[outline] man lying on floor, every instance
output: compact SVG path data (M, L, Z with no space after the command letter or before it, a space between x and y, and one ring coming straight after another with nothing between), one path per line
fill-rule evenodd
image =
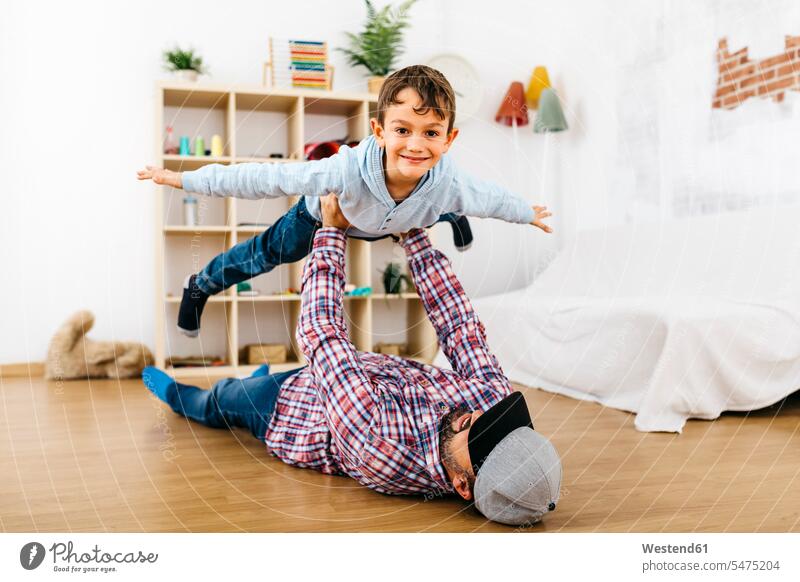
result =
M287 372L268 375L266 365L249 378L220 380L210 391L178 383L158 368L146 368L142 376L146 386L177 413L211 427L245 427L266 444L270 452L286 463L334 474L345 474L379 493L433 495L454 492L470 502L488 519L514 525L534 523L557 504L561 479L561 460L551 443L534 430L523 394L513 391L486 342L483 328L446 257L433 248L424 230L413 230L402 240L415 285L454 372L383 354L358 352L349 339L343 313L347 221L339 210L336 198L330 194L322 203L323 228L317 231L304 271L302 285L302 309L296 337L309 366Z

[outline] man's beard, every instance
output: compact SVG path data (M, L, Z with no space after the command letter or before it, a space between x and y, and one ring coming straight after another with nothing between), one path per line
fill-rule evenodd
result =
M460 405L443 416L440 422L439 439L439 449L442 462L445 468L458 475L465 477L472 487L475 477L459 466L452 454L451 447L452 441L457 433L453 430L452 426L456 419L470 412L469 408L465 405Z

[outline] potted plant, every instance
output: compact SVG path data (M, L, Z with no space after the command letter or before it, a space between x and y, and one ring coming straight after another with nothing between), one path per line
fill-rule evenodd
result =
M196 54L193 49L183 50L176 46L173 50L164 51L165 69L173 72L178 79L193 82L197 80L198 74L203 74L205 70L202 57Z
M385 77L391 70L398 56L402 53L403 31L409 26L408 11L416 0L407 0L395 9L390 4L377 11L370 0L365 0L368 16L363 31L358 34L346 33L350 44L349 48L342 48L338 49L348 57L349 64L353 66L363 66L373 75L368 81L370 93L378 93Z
M402 267L399 263L389 262L381 273L385 294L399 294L404 292L404 288L409 289L414 286L409 276L404 273Z

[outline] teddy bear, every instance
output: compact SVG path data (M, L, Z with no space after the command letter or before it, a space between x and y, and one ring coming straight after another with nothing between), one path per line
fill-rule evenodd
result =
M83 310L76 313L64 322L51 339L45 364L45 379L58 380L97 378L130 378L140 376L143 368L153 363L153 356L146 346L133 342L94 341L84 336L94 325L94 316L91 312Z

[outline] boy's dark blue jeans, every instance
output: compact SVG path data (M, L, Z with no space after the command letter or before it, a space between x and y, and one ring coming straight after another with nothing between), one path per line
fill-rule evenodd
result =
M211 390L205 390L198 387L176 383L167 391L166 402L175 412L204 425L215 428L225 428L240 427L248 429L256 438L264 442L268 424L274 412L279 391L284 381L303 368L285 372L241 379L231 378L218 381Z
M231 286L268 272L280 265L295 262L307 256L312 249L315 232L323 225L310 215L306 208L303 197L284 215L264 232L235 246L229 250L216 256L197 276L196 281L197 286L208 295L213 295ZM453 222L459 217L451 212L440 216L437 222ZM391 236L387 235L364 240L374 241Z

